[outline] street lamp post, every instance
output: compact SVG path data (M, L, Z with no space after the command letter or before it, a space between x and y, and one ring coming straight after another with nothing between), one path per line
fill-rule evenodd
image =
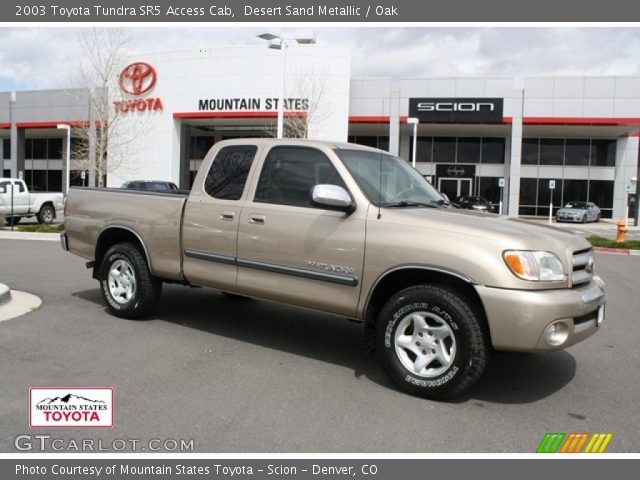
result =
M303 34L299 34L291 36L277 35L270 33L263 33L257 37L268 41L268 48L281 51L281 68L280 72L281 76L280 83L278 103L277 122L277 138L280 139L284 137L284 112L285 92L286 70L286 58L287 50L290 41L294 41L300 44L315 44L315 36L313 32Z
M411 117L407 118L407 124L412 124L413 126L413 137L412 160L412 165L415 169L416 165L416 161L417 139L417 128L419 123L419 119L416 117Z
M61 129L66 131L66 186L65 195L68 195L69 190L70 186L70 147L71 129L70 125L66 124L58 124L56 129Z

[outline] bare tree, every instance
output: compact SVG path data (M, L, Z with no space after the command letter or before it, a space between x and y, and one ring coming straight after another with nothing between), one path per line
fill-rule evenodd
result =
M71 152L76 169L91 171L95 176L95 186L104 186L107 174L116 170L130 170L134 168L129 164L130 157L138 148L136 144L140 133L139 129L144 126L144 119L140 122L124 122L123 113L114 108L113 100L120 97L118 79L125 58L131 51L132 43L128 31L123 28L92 28L80 30L80 38L83 54L76 78L71 81L76 88L71 92L80 101L88 106L88 121L72 125L72 136L74 140Z
M328 91L328 86L329 78L326 73L315 70L308 70L299 72L292 77L296 80L290 88L290 93L285 96L301 102L303 107L302 111L293 108L285 109L285 116L284 127L285 137L292 138L308 138L310 130L315 126L323 123L331 113L329 108L326 96Z
M305 70L294 73L291 77L292 81L287 82L285 90L285 103L283 137L288 138L297 138L306 139L315 126L322 124L331 113L330 107L326 97L329 90L329 78L325 73L312 70ZM265 136L276 137L276 125L264 125Z

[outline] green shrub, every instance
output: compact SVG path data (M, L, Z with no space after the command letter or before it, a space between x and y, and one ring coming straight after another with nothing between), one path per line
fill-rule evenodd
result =
M60 224L48 225L44 224L40 224L20 225L17 226L18 231L23 232L53 233L56 233L64 231L64 224Z
M593 235L585 238L595 247L616 248L636 250L640 250L640 241L636 240L628 240L624 242L616 242L616 241L601 237L596 235Z

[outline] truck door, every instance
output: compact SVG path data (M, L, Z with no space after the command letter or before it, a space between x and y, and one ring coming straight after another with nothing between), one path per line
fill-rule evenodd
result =
M30 202L29 204L30 196L23 181L16 180L14 181L8 181L2 182L3 191L5 192L1 193L2 197L3 211L6 216L11 216L12 212L11 208L12 202L12 187L13 189L13 214L25 214L29 212Z
M360 208L351 214L317 207L311 203L311 191L316 184L332 184L347 188L329 157L319 149L297 146L274 146L266 154L259 178L253 180L255 195L243 205L240 220L238 242L238 290L243 293L306 306L353 317L358 302L363 265L365 236L365 208Z
M198 176L195 181L203 184L194 184L185 209L183 224L183 271L186 279L192 283L235 291L237 278L237 236L241 205L244 201L247 179L258 149L256 145L245 144L228 146L219 150L215 156L206 176Z

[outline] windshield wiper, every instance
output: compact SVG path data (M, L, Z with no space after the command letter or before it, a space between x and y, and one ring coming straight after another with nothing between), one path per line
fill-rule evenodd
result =
M385 208L395 208L414 207L418 207L439 208L437 203L426 203L422 202L404 201L394 202L382 203L381 206Z

